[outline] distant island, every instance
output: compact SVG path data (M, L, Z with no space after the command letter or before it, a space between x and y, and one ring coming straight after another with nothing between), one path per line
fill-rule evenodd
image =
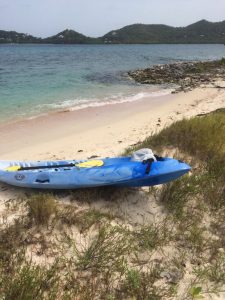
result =
M96 38L86 36L73 30L67 29L53 36L45 38L40 38L30 35L13 31L8 31L0 30L0 44L12 43L23 44L27 43L44 44L210 44L208 43L217 44L225 44L225 21L219 22L210 22L206 20L202 20L185 27L174 27L165 25L157 24L145 25L147 24L135 24L124 27L120 29L111 31L103 36Z

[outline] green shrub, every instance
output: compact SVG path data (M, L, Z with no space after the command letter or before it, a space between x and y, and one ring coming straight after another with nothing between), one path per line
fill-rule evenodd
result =
M37 225L47 225L50 218L56 211L56 202L54 198L51 194L39 193L36 194L33 194L27 201L28 211L28 215L31 221L32 222L33 222Z
M20 300L47 299L56 299L57 288L59 282L59 278L57 274L57 269L55 264L51 268L47 269L43 267L32 265L31 263L25 262L21 265L14 261L16 265L12 273L8 273L0 267L0 299L11 300Z
M0 230L0 264L1 264L10 269L12 266L12 257L16 255L19 251L21 247L22 248L25 247L26 243L25 241L26 239L27 225L25 221L21 218L20 220L16 220L11 224L6 225L5 228Z
M87 230L93 225L102 224L100 223L104 220L111 220L112 218L111 214L104 213L98 210L94 209L90 209L81 211L77 211L76 207L72 205L67 205L64 207L59 211L58 210L57 216L63 224L70 226L74 225L78 227L79 228L81 232L85 232Z
M165 221L159 224L145 225L142 226L138 229L133 232L134 242L135 243L137 243L138 247L138 249L151 251L164 246L171 240L172 236L172 231L169 226L168 222Z
M159 280L160 276L160 272L163 271L158 267L153 266L146 271L139 271L135 269L129 269L126 273L125 280L121 284L120 288L118 290L118 295L120 296L115 299L147 299L152 300L171 299L171 292L167 286L163 285L158 285L154 284Z
M223 57L220 62L221 65L225 65L225 58Z
M129 231L122 227L117 226L113 227L110 225L105 225L100 228L96 237L87 245L83 251L77 251L77 259L76 266L81 270L91 270L98 273L103 272L110 269L112 271L116 269L118 271L123 271L125 262L125 257L131 252L133 247L130 242L130 236Z

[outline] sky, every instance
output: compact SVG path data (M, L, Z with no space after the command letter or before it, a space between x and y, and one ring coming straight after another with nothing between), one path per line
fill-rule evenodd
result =
M206 19L210 21L220 21L225 20L225 0L0 0L0 30L14 30L19 32L28 33L40 37L45 37L53 35L65 29L72 29L88 36L96 37L104 35L109 31L117 29L127 25L136 23L153 24L165 24L175 26L185 26L195 22L201 19Z

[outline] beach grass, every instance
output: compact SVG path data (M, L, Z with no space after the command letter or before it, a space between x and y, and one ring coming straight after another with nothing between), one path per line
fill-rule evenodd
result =
M35 223L37 225L47 225L51 216L55 213L56 213L56 205L55 200L52 194L38 193L37 194L33 194L27 199L28 215L30 219L30 221Z

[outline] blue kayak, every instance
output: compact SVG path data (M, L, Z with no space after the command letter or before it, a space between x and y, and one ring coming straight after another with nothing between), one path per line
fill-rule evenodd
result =
M105 186L132 187L152 186L166 183L176 179L191 170L190 166L183 162L172 158L158 158L157 160L148 162L134 161L130 157L108 158L97 160L76 161L75 160L26 162L14 161L0 161L0 181L12 185L22 187L44 189L70 189Z

